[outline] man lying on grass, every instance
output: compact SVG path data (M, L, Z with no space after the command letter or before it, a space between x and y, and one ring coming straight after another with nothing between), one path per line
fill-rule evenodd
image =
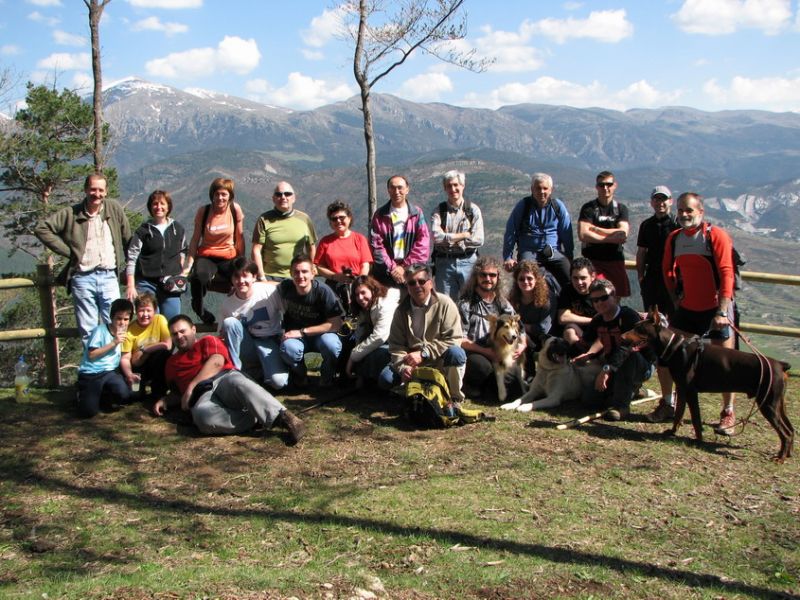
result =
M165 376L168 386L177 390L179 395L171 393L154 403L153 412L159 416L163 415L168 407L179 405L182 410L190 411L195 424L201 432L214 435L236 434L248 431L258 424L268 429L276 424L284 426L289 432L291 445L295 444L305 435L305 426L301 420L290 412L268 392L251 379L235 369L225 344L215 336L208 336L198 339L195 325L188 316L181 314L169 320L169 330L176 353L169 358L166 365Z

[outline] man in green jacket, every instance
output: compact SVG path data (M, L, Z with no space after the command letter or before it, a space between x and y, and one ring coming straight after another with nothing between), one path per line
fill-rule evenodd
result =
M76 321L83 343L87 340L91 331L96 327L100 319L108 324L110 304L120 296L118 276L125 264L125 251L131 236L131 229L123 209L118 202L107 198L107 181L104 175L95 172L86 178L84 186L85 199L79 203L59 210L36 225L35 234L46 247L55 253L68 258L67 264L57 278L57 283L65 285L73 297Z

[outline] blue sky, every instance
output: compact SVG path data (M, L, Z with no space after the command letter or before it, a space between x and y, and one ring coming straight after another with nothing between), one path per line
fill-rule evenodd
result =
M484 73L470 73L417 54L377 86L377 90L417 101L490 108L526 102L624 109L678 105L714 110L747 108L780 111L800 111L800 17L797 0L614 0L602 1L466 0L469 32L461 47L475 49L478 56L494 59L493 65ZM132 75L183 89L198 88L225 93L303 111L355 95L350 46L335 35L340 16L328 0L112 0L106 8L101 28L105 85ZM92 88L87 10L83 0L0 0L0 67L10 68L25 81L45 82L86 92ZM25 95L20 86L11 101Z

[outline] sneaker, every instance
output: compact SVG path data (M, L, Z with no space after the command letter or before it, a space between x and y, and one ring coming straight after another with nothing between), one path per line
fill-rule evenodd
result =
M603 415L603 419L609 421L621 421L629 416L630 412L630 409L626 407L617 407L608 409Z
M304 436L306 431L306 427L302 420L289 411L285 409L279 413L279 415L276 421L287 429L290 435L290 445L296 445Z
M670 422L674 419L675 413L674 408L662 400L656 408L650 413L644 416L646 420L652 423L657 423Z
M736 421L733 409L724 409L720 415L720 422L716 425L714 427L715 432L719 435L727 436L731 436L734 434Z

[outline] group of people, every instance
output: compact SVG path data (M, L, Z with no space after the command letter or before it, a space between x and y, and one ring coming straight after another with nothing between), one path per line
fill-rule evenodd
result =
M465 174L454 169L441 177L447 199L436 206L427 221L423 209L409 199L410 184L402 174L387 180L388 201L373 214L368 237L351 230L352 208L339 200L326 208L332 232L318 240L309 216L293 207L297 196L289 182L278 182L272 193L273 208L260 215L253 232L250 256L245 254L243 210L234 200L234 181L216 178L209 188L210 203L197 209L189 243L183 227L171 218L172 200L166 191L153 191L146 205L151 218L132 233L120 204L106 197L106 179L97 173L86 178L84 201L46 217L35 233L50 250L69 259L60 279L73 295L76 318L85 348L78 381L80 412L95 415L105 401L127 402L141 381L151 386L156 415L175 405L190 411L199 430L213 434L236 433L258 426L284 425L294 444L303 436L306 426L270 393L307 384L305 352L317 352L322 356L320 388L333 386L337 376L390 389L412 379L419 365L442 369L454 400L492 396L496 359L489 338L490 315L519 314L525 333L515 351L533 373L535 352L547 335L560 335L572 345L577 360L598 355L604 365L593 386L610 419L624 419L637 388L653 371L655 358L621 344L621 337L641 316L619 302L631 294L622 251L630 230L627 206L614 199L617 181L607 170L596 177L597 197L580 208L577 232L582 256L574 257L573 225L565 203L553 195L553 177L543 173L533 174L530 195L516 202L507 221L501 258L478 254L485 242L481 207L465 198ZM671 215L672 195L665 186L657 186L650 197L654 215L641 224L637 244L637 269L645 307L657 306L680 330L709 335L714 343L732 345L733 285L732 243L726 232L705 222L701 196L687 192L678 198L677 219ZM218 336L199 337L192 319L180 312L180 296L188 284L197 318L206 323L218 323ZM664 399L649 418L662 421L670 417L671 382L667 370L658 370ZM216 316L203 303L209 288L229 292ZM733 398L725 397L719 431L728 434L733 427ZM117 276L125 270L126 298L121 298ZM504 271L512 274L507 291Z

